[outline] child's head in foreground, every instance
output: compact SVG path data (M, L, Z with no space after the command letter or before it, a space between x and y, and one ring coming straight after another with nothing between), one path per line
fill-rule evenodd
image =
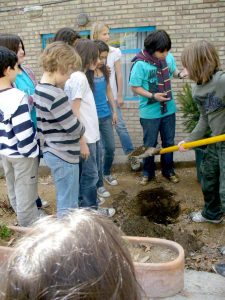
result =
M138 285L135 278L134 270L130 255L124 246L120 231L110 220L100 216L93 212L85 210L76 210L61 220L53 217L47 217L39 221L33 228L17 245L13 254L9 260L7 270L5 271L6 281L6 288L1 289L5 292L4 300L8 299L34 300L51 299L88 299L97 300L102 299L127 300L140 299L139 294Z
M17 65L18 59L16 54L12 51L5 47L0 47L0 79L4 78L4 77L8 79L8 81L12 83L15 79L18 72L18 68Z
M57 85L59 85L69 79L70 76L73 72L81 69L81 61L80 57L77 53L73 47L61 41L57 41L50 44L45 48L41 56L41 65L43 68L44 72L47 72L48 74L53 76L53 75L57 77Z
M205 40L201 40L194 42L185 48L182 53L181 59L183 66L188 70L189 78L199 84L203 84L209 81L214 73L219 70L220 64L218 53L216 49L213 44Z

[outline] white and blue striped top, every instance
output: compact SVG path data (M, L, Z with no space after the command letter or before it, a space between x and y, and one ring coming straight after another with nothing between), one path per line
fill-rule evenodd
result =
M37 157L39 153L39 149L36 138L36 132L30 117L30 115L28 103L28 99L25 93L15 88L11 88L4 90L0 91L0 154L9 157L17 158L24 157L31 157L29 158Z

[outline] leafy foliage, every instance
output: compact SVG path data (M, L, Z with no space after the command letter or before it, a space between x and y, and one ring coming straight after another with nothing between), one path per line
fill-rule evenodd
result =
M5 239L10 237L12 233L10 229L5 225L0 225L0 238Z
M180 104L180 111L182 112L183 122L184 127L185 125L185 130L190 133L195 127L199 119L200 114L198 110L196 102L193 100L191 87L187 82L183 87L182 91L178 92L177 97L178 100Z

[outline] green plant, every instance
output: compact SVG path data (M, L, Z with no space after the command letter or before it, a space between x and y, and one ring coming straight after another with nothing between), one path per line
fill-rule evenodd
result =
M180 111L182 112L183 124L185 128L185 131L190 133L195 127L199 119L200 114L199 113L196 102L193 100L191 86L187 83L183 86L182 91L178 92L177 97L178 101L180 105Z
M199 119L200 114L197 105L192 96L192 90L190 84L187 83L183 86L182 91L178 92L177 97L178 101L180 105L180 110L182 113L183 122L182 122L185 128L185 131L189 133L194 129ZM209 137L211 132L209 128L204 137Z
M12 234L11 230L5 225L0 225L0 237L3 239L9 238Z

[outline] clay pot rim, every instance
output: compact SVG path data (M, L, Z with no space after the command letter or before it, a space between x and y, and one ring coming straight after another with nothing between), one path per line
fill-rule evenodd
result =
M123 236L124 239L133 242L147 243L146 242L153 244L166 246L171 249L176 251L178 255L174 260L168 262L156 263L145 263L137 262L133 261L135 267L139 267L144 269L148 269L150 268L153 270L158 270L163 268L165 270L169 270L177 268L177 266L184 263L184 251L183 247L179 244L173 241L165 239L157 238L144 237L130 236Z

